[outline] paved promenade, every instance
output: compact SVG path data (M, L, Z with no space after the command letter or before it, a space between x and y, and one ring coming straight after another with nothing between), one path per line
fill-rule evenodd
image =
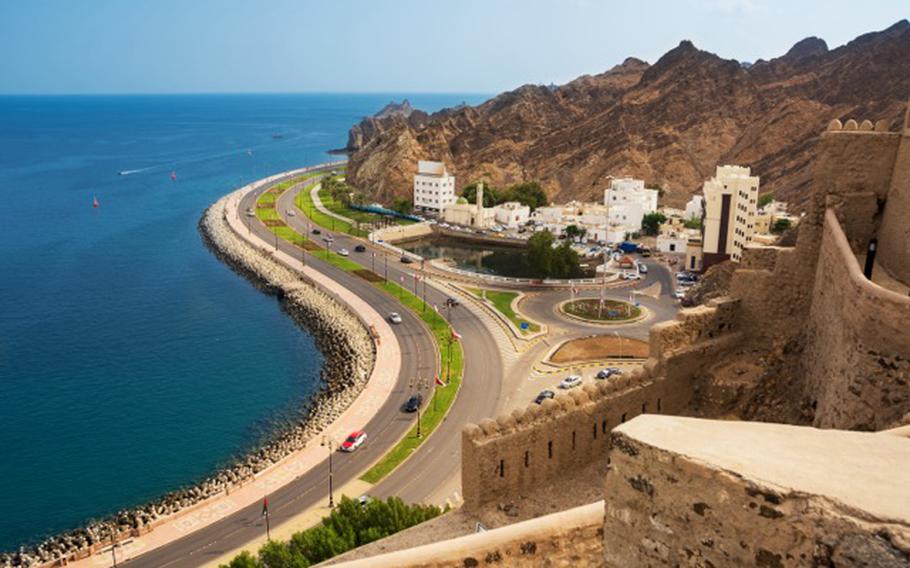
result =
M300 261L281 251L275 253L272 246L253 233L249 233L239 219L237 208L243 196L258 187L275 180L267 178L238 190L227 200L224 216L236 234L251 245L271 252L276 260L293 269L297 270L332 296L348 305L366 324L375 330L377 350L376 363L367 385L355 401L339 418L326 428L325 434L337 440L342 439L353 430L360 429L376 414L392 392L401 366L401 350L396 338L385 318L363 300L315 270L301 265ZM118 561L129 559L174 541L194 531L218 521L243 508L260 501L267 495L323 462L327 450L319 445L318 440L314 440L306 447L257 475L255 479L229 493L216 496L164 520L147 534L127 540L116 550ZM82 560L69 562L68 566L85 567L110 566L112 558L109 546L107 550Z

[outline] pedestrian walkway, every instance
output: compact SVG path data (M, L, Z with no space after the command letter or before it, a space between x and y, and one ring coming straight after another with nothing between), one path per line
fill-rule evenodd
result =
M256 248L269 252L272 258L297 271L338 300L345 303L370 327L376 339L377 356L375 365L366 386L353 403L332 423L322 431L325 435L338 439L344 438L349 432L362 428L379 410L390 395L397 381L401 366L401 348L388 322L365 301L314 269L302 265L299 260L279 251L275 253L273 245L250 233L240 219L238 209L242 196L264 184L288 175L282 174L249 185L235 192L225 202L223 217L233 230L234 234ZM169 543L220 520L254 503L313 468L326 458L326 450L317 443L299 450L255 476L253 480L161 520L151 532L119 543L116 553L118 561L124 561ZM92 567L109 566L111 562L111 551L109 547L85 559L70 561L67 565L71 567ZM293 523L284 523L278 530L286 525L290 528Z
M310 189L310 198L317 210L326 215L346 223L353 226L357 223L354 220L333 212L324 206L318 194L321 187L321 183L317 183Z

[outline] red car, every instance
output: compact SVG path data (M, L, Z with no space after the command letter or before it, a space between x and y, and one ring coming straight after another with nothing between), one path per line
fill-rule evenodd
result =
M365 443L367 436L366 432L362 430L351 433L341 445L340 450L347 452L352 452L356 450Z

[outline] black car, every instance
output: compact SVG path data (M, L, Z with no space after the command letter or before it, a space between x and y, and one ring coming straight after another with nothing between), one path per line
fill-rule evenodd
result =
M534 400L534 403L538 404L542 404L544 400L551 399L555 397L555 393L550 390L545 390L540 392Z
M410 264L414 262L413 259L406 255L402 255L400 261L405 264Z
M366 251L366 247L364 245L360 244L359 244L355 246L354 251L357 252L364 252Z
M614 375L620 375L623 373L620 369L613 367L609 367L600 370L595 377L598 379L607 379Z
M316 235L321 234L321 233L320 229L314 228L311 232Z
M423 398L421 393L415 393L410 397L406 403L404 408L405 412L412 413L418 411L422 404Z

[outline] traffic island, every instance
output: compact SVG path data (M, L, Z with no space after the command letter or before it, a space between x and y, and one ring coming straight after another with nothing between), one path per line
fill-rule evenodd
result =
M583 298L563 302L558 305L557 312L571 318L589 323L611 325L632 323L640 321L646 318L649 310L639 305L634 305L629 302L613 299Z

